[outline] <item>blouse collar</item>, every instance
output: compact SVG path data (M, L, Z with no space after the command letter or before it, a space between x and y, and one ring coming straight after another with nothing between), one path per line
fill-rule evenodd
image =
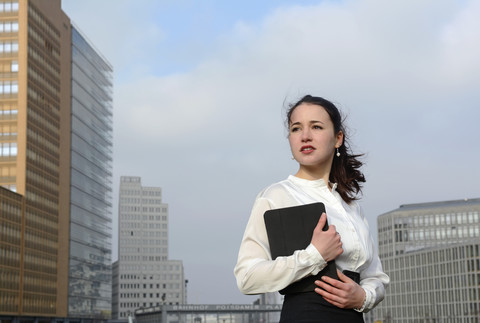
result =
M318 188L329 189L328 185L327 185L323 179L311 180L304 179L297 177L293 175L289 175L288 180L292 181L295 185L300 186L306 186L312 188ZM331 192L335 192L337 187L337 183L330 183L332 187Z

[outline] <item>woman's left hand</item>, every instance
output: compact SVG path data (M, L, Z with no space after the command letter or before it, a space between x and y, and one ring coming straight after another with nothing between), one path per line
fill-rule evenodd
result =
M327 276L323 276L321 280L314 281L319 288L315 288L315 292L321 295L328 302L340 308L350 309L355 308L361 308L365 299L365 291L361 286L345 275L337 269L339 280Z

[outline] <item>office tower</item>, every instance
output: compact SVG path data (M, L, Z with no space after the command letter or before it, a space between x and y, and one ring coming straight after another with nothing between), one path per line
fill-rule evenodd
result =
M80 293L70 285L78 286L79 281L91 286L101 286L102 280L76 263L101 264L108 269L110 265L110 257L92 259L96 255L93 251L81 259L80 253L74 254L77 245L86 242L104 247L110 242L111 219L95 224L87 222L98 216L109 217L111 205L108 196L109 188L104 190L104 197L96 195L96 200L79 195L75 189L86 194L96 194L101 190L87 179L102 176L98 169L108 168L101 159L93 160L92 151L78 145L77 136L95 145L91 133L95 132L111 141L111 134L95 128L96 124L89 122L91 117L72 110L72 102L89 102L78 98L85 96L74 84L82 84L84 91L94 97L100 96L97 106L92 104L85 109L95 114L110 108L111 99L96 92L102 79L96 79L94 74L81 75L77 70L90 71L94 69L85 65L99 66L95 56L88 56L72 65L72 46L75 53L79 43L76 39L72 45L72 29L69 18L61 9L61 0L0 0L0 234L0 315L14 318L19 316L42 317L67 317L69 313L69 303L75 304L75 296L80 298ZM85 217L81 225L70 217L70 208L78 207L87 212L93 212L94 216ZM72 313L81 317L98 317L91 307L81 315L77 310ZM96 294L103 289L95 287L95 292L90 291L89 299L104 299ZM99 87L111 92L111 84L107 83ZM104 184L110 180L111 174L98 183ZM92 228L102 234L91 234ZM83 165L75 164L82 158ZM77 127L81 121L85 127ZM74 152L81 152L81 158ZM87 79L79 80L86 75Z
M133 314L135 310L141 307L149 307L164 304L182 304L186 302L186 290L182 260L168 260L168 205L162 202L162 190L158 187L142 187L140 177L133 177L123 176L120 180L119 203L119 250L118 261L113 264L113 277L112 318L124 319Z
M387 290L387 297L374 311L372 316L374 320L384 322L478 322L480 317L480 199L471 199L404 205L378 217L378 231L379 253L385 272L391 277L391 283Z
M112 182L112 67L93 47L74 25L72 25L72 70L71 141L70 238L68 312L69 317L86 317L107 318L111 317L111 272Z

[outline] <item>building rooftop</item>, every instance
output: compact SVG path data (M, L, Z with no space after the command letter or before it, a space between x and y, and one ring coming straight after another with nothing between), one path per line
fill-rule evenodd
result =
M422 209L430 209L447 207L470 206L480 206L480 198L475 198L471 199L465 198L466 199L445 201L429 202L424 203L406 204L400 205L397 209L387 212L382 215L384 215L399 211L419 210Z

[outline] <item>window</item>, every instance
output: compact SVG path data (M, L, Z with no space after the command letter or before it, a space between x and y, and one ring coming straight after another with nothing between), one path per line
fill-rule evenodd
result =
M0 23L0 33L4 33L3 32L7 33L18 32L18 22L16 21L3 21L1 22Z
M5 143L0 143L0 157L4 157L17 156L17 143L15 142L3 142Z
M14 0L15 1L5 1L1 3L0 4L0 12L17 12L19 8L19 6L18 1Z
M11 66L11 72L18 72L18 61L12 61ZM15 91L18 92L18 91L19 90Z

